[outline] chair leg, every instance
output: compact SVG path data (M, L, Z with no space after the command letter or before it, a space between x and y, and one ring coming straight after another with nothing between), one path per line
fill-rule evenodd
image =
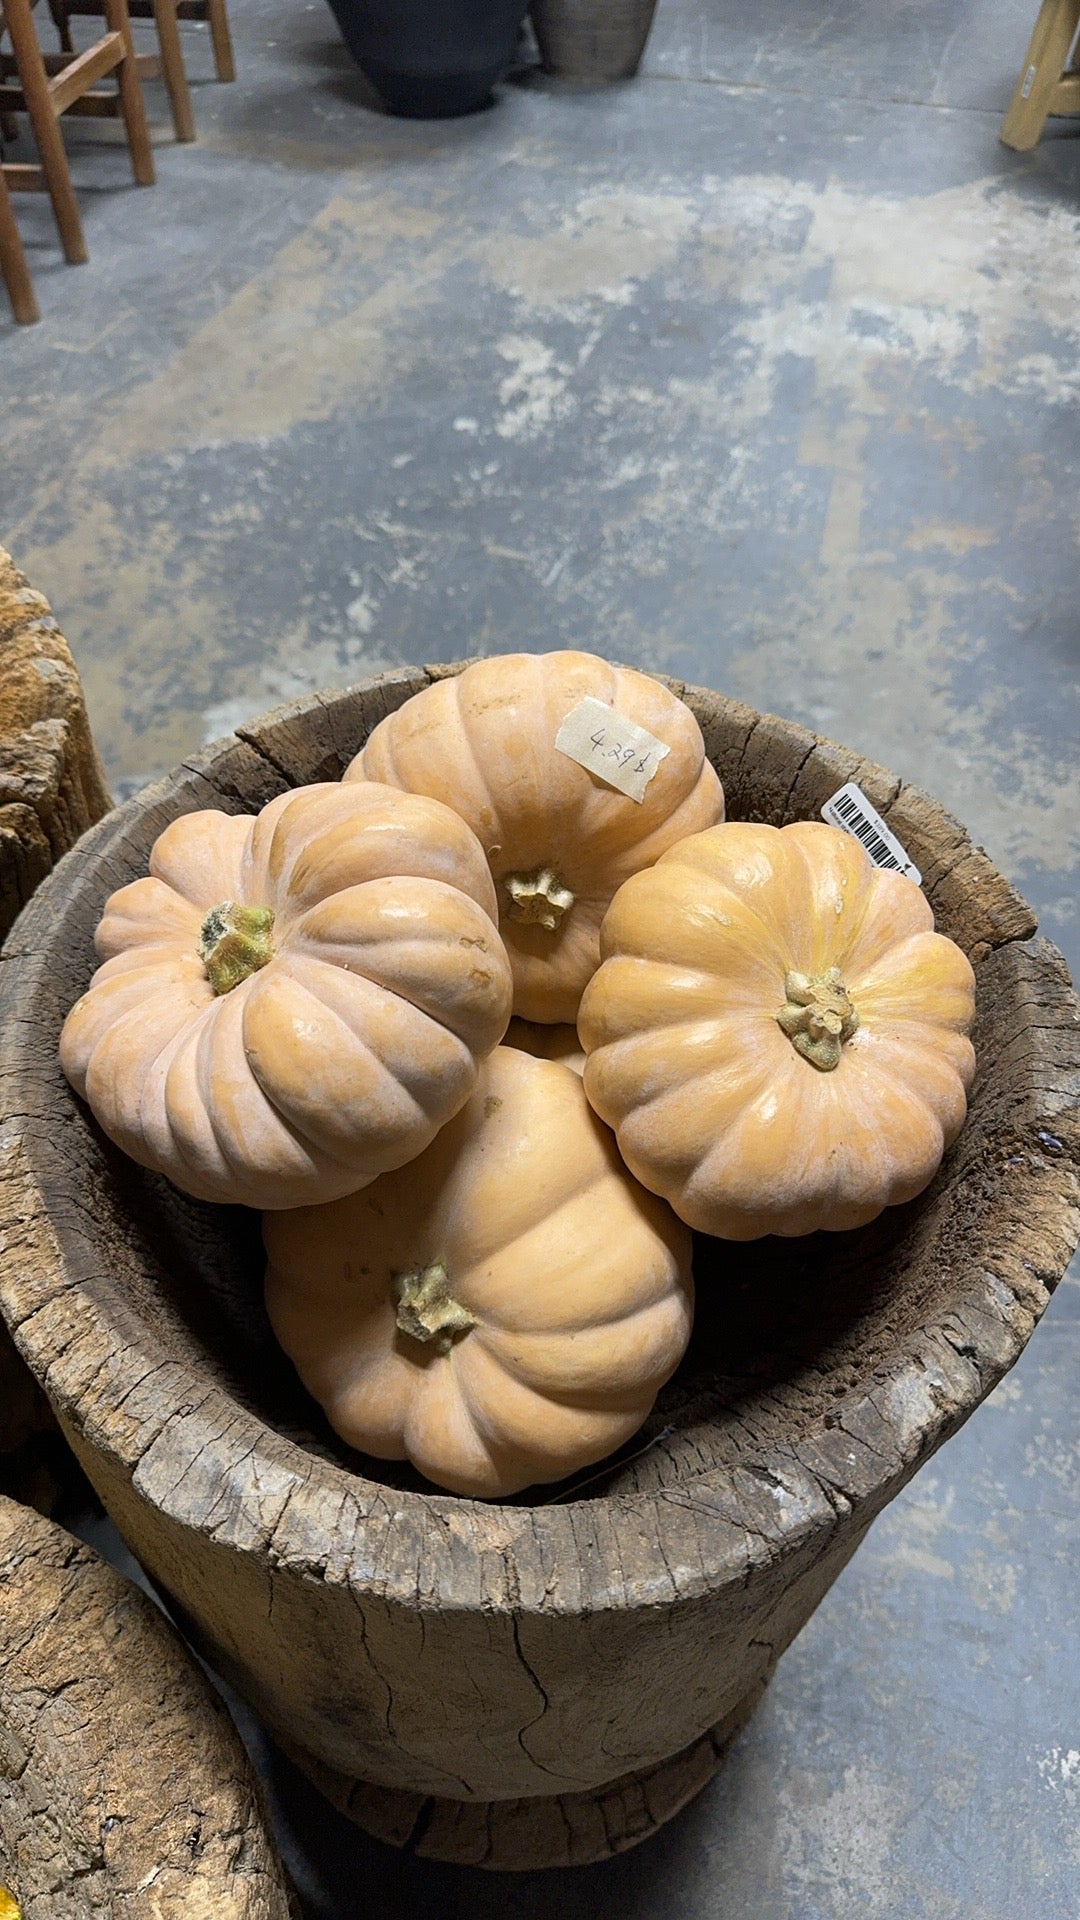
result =
M33 324L40 320L40 314L20 235L17 226L5 177L0 169L0 274L6 287L16 321L21 324Z
M1023 65L999 135L1001 142L1016 151L1028 151L1035 147L1040 139L1080 21L1080 0L1043 0Z
M177 0L153 0L153 8L161 56L161 70L169 96L175 135L178 142L191 142L197 137L177 18Z
M108 27L122 35L127 55L116 68L121 113L126 129L134 177L137 185L148 186L155 183L155 170L141 87L137 70L129 15L126 0L104 0L104 12Z
M227 0L207 0L207 17L209 23L217 77L220 82L233 82L235 78L235 67L231 35L227 11Z
M50 93L40 48L30 10L29 0L3 0L5 19L15 59L17 73L66 259L73 264L86 262L88 254L68 165L67 156Z

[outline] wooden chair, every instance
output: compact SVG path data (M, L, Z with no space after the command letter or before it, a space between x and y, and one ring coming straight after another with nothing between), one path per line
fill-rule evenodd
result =
M32 324L40 320L40 313L12 205L5 167L0 163L0 273L7 291L16 321L22 324Z
M1026 151L1036 147L1049 115L1080 115L1080 71L1074 46L1080 26L1080 0L1043 0L1026 56L1000 134L1001 142L1016 151Z
M179 26L181 20L200 20L209 24L217 80L231 83L236 77L226 0L127 0L131 20L154 20L159 43L159 54L140 53L135 56L140 79L163 78L168 93L176 140L194 141L196 133ZM102 15L105 0L48 0L65 50L75 52L69 24L73 16Z
M124 121L136 184L152 185L156 176L132 41L126 0L103 0L108 31L81 53L42 54L31 11L32 0L2 0L0 28L6 28L12 47L12 56L0 54L0 114L16 109L28 114L41 165L5 165L7 184L12 188L48 191L68 263L84 263L88 255L58 119L65 113L118 116ZM98 89L96 82L115 72L116 92Z

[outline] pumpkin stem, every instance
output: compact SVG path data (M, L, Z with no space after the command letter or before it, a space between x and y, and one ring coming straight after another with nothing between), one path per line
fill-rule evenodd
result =
M274 952L270 937L274 921L273 910L263 907L247 907L232 901L226 901L211 909L203 922L198 941L198 950L215 995L227 993L269 962Z
M443 1261L437 1261L427 1268L408 1270L393 1274L392 1279L397 1305L396 1321L399 1331L421 1342L434 1342L436 1351L444 1355L449 1353L456 1337L465 1334L478 1323L454 1298L449 1291L449 1278Z
M575 897L552 867L542 867L531 873L514 873L504 876L503 884L510 896L510 917L522 923L540 925L553 932L557 930L564 916L574 905Z
M786 1004L777 1015L778 1022L800 1055L821 1072L834 1070L839 1063L843 1043L854 1034L859 1024L858 1015L846 991L838 967L831 967L823 975L811 976L795 971L787 972L784 985Z

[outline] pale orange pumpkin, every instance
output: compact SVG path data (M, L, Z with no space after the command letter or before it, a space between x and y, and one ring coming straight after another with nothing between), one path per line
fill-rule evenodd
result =
M470 1102L415 1163L330 1206L265 1216L267 1306L276 1335L337 1431L353 1446L383 1459L409 1459L434 1483L458 1494L504 1498L531 1484L557 1480L608 1455L637 1430L686 1347L691 1321L690 1235L667 1207L632 1180L586 1101L579 1076L566 1067L501 1046L489 1057Z
M148 873L110 897L95 939L102 965L65 1022L60 1046L63 1068L108 1135L140 1164L157 1169L195 1197L272 1208L335 1198L416 1156L470 1096L481 1060L498 1042L510 1016L511 976L494 921L494 890L481 848L462 820L435 801L370 784L308 786L277 797L255 818L205 810L178 817L153 845Z
M687 705L651 677L582 652L564 652L506 655L478 661L459 675L436 682L380 722L344 777L374 779L437 798L455 809L477 833L489 858L498 893L500 926L515 977L514 1012L531 1021L573 1022L584 985L599 962L599 925L617 887L634 872L651 865L674 841L724 818L721 782L707 759L699 725ZM613 788L554 745L560 726L590 696L650 733L669 749L638 801Z
M621 1153L636 1176L698 1230L736 1240L856 1227L924 1189L962 1125L975 1062L968 1034L974 1015L974 973L963 951L934 930L932 909L916 884L896 872L877 870L857 840L824 823L803 822L784 827L729 823L683 841L619 891L603 924L601 966L584 996L577 1028L587 1053L584 1086L597 1112L616 1129Z

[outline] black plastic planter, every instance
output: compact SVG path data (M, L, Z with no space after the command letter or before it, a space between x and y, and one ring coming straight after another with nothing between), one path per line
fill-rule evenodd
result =
M476 111L489 103L493 87L510 66L528 0L328 0L350 52L391 113L410 118L447 118Z

